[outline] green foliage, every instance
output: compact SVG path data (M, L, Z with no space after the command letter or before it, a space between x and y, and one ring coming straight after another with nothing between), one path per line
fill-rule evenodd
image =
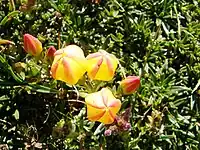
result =
M0 0L0 38L13 41L16 45L0 45L0 143L7 144L12 149L33 147L40 148L77 150L82 149L124 149L128 150L137 149L189 149L200 150L200 127L199 118L200 101L199 97L200 69L200 47L199 43L200 35L199 8L200 0L102 0L98 5L86 0L38 0L32 8L22 9L27 3L18 0L14 1ZM76 94L66 85L52 79L48 71L49 67L43 63L32 59L24 53L22 38L24 33L29 33L37 37L44 44L43 57L48 47L52 45L58 49L74 43L80 46L86 54L103 49L116 55L127 75L141 75L141 86L137 92L129 97L123 97L123 110L130 105L132 109L131 123L132 131L106 137L103 134L104 128L98 128L99 123L89 122L85 115L85 107L81 104L66 102L70 98L76 98ZM115 80L120 79L121 70L118 70ZM24 65L25 60L30 62ZM118 85L115 81L113 87ZM80 91L83 87L77 87Z

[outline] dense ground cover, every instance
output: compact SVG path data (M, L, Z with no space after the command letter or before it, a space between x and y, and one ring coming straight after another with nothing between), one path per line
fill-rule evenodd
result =
M31 0L27 2L19 0L0 0L0 38L12 41L15 44L0 44L0 144L6 144L12 149L28 147L55 149L67 149L71 150L82 149L144 149L200 149L200 118L199 114L200 104L199 94L200 78L200 25L199 21L200 17L199 0L106 0L99 1L79 0L39 0L35 2ZM87 121L86 110L83 104L67 102L67 99L76 98L76 93L72 88L61 82L53 80L49 73L49 66L30 57L23 51L23 36L26 32L38 38L43 43L43 56L50 45L58 49L70 44L77 44L83 49L85 54L103 49L119 58L125 74L141 76L141 85L137 92L129 96L122 96L123 103L121 111L131 106L131 115L130 122L132 127L130 131L104 136L104 128L99 127L100 123ZM104 83L104 86L118 87L117 81L121 80L122 70L118 69L113 82ZM81 91L82 87L77 86L77 90Z

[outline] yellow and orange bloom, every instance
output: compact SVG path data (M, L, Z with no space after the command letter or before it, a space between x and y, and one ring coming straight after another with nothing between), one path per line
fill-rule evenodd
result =
M109 54L109 53L103 50L99 50L101 51L91 54L89 54L86 58L88 63L87 68L88 75L90 79L95 80L110 81L114 77L115 71L118 65L118 60L113 54Z
M123 92L123 94L128 95L133 93L139 88L140 84L140 77L136 76L128 76L128 77L120 82L121 87Z
M75 45L70 45L62 49L58 50L54 53L54 59L53 63L51 67L51 72L52 76L54 79L66 82L68 84L73 85L77 83L79 79L83 76L86 71L86 59L83 52L81 48Z
M107 88L103 88L101 91L93 93L87 95L85 99L85 102L87 106L87 116L90 121L97 121L101 122L105 124L109 124L113 123L117 113L120 109L121 107L121 101L115 98L111 91Z
M55 54L56 50L54 46L50 46L47 51L46 56L50 58L53 58L54 56L54 52Z
M24 50L28 53L34 56L36 56L40 55L40 54L42 51L42 44L38 39L33 36L29 34L24 34Z

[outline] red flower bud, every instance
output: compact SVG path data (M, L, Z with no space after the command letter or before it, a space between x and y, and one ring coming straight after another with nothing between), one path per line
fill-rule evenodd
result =
M54 52L55 54L56 50L54 46L50 46L47 51L46 56L50 58L53 58L54 56Z
M122 88L124 94L127 95L134 93L139 87L140 85L140 77L136 76L128 76L126 79L122 80L120 84Z
M42 44L38 39L33 36L29 34L24 34L24 50L28 53L34 56L38 56L42 51Z

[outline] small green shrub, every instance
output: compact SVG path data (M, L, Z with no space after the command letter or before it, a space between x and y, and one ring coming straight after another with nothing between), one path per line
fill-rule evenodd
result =
M35 1L5 0L0 0L0 38L12 41L16 45L8 44L0 45L0 147L7 144L10 149L26 148L61 149L77 150L82 149L118 149L122 150L143 149L200 149L199 111L200 107L199 95L200 75L200 50L199 41L200 35L199 20L200 0L162 0L103 0L98 4L85 0L49 0L45 1L39 0L32 4ZM66 99L74 99L76 95L72 88L61 82L53 80L49 73L50 66L37 61L24 53L22 36L26 33L30 33L39 39L43 43L44 55L49 46L54 46L59 49L69 44L77 44L83 49L86 55L93 52L103 49L115 55L119 60L126 74L141 76L141 85L138 91L130 96L123 96L122 112L131 105L131 131L123 132L109 136L104 136L104 130L99 123L87 121L85 105L77 103L69 103ZM118 69L114 82L105 84L114 88L118 86L117 81L121 80L122 71ZM81 91L83 87L76 87Z

